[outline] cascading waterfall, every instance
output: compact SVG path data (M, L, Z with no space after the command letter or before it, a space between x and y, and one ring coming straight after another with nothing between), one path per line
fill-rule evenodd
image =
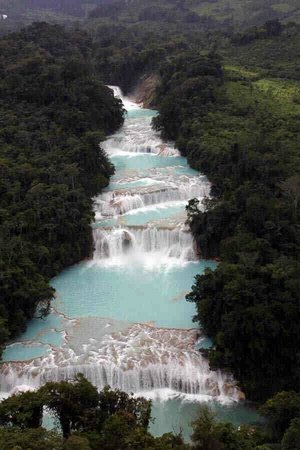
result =
M154 308L159 310L158 317L169 316L173 308L181 314L185 305L184 296L192 281L185 283L179 271L197 264L198 253L191 234L186 228L183 221L175 225L170 216L154 226L151 222L151 213L147 225L108 226L105 219L122 219L126 213L144 211L149 205L159 205L171 210L174 202L187 201L191 198L203 199L209 195L209 184L205 178L188 168L185 161L171 143L165 144L151 126L152 111L143 110L129 99L123 97L119 88L113 87L116 96L121 97L128 112L123 128L104 142L104 148L112 159L117 156L117 171L110 188L94 199L94 210L99 221L93 230L94 246L93 260L85 263L74 270L73 286L69 285L70 301L63 296L56 299L49 321L56 324L41 332L42 324L38 323L36 334L25 334L18 345L28 349L40 346L44 352L43 356L11 359L5 356L1 369L1 390L6 393L25 388L36 388L47 381L71 379L80 371L99 388L109 385L130 392L147 394L166 390L173 395L190 395L197 399L216 398L222 401L239 399L240 392L230 374L210 370L208 362L194 347L199 335L195 329L165 325L159 326L152 320ZM84 304L93 293L89 291L91 282L101 291L92 303L93 313ZM126 319L140 307L141 315L139 322ZM154 280L157 275L161 277L158 282L153 281L148 294L149 285L141 286L144 279ZM83 292L77 297L77 278L82 279ZM54 333L62 333L62 343L51 341ZM146 169L138 166L140 158L149 158ZM63 289L59 276L54 286ZM125 301L118 298L123 296L124 289L128 289ZM149 304L148 316L151 320L144 319ZM146 263L150 257L152 263L151 268ZM174 260L177 268L173 276ZM181 210L185 213L184 202ZM95 304L99 309L95 314ZM159 303L153 306L158 297Z
M69 348L58 348L47 357L27 363L5 363L2 371L6 376L2 389L9 391L13 390L17 380L19 384L35 388L48 381L58 381L72 379L78 372L82 373L97 387L102 388L107 385L129 392L134 392L138 393L165 389L202 398L206 396L211 396L225 399L229 397L237 399L239 394L234 381L230 375L225 376L220 372L212 372L209 368L207 361L194 349L194 344L197 334L195 330L184 330L158 329L146 325L136 324L125 331L121 331L98 339L89 339L84 343L76 341L76 337L69 337ZM84 319L82 324L76 324L76 330L86 326L91 326L94 319L90 319L88 325Z
M128 138L127 142L122 142L122 135L111 137L104 145L104 149L108 151L115 152L120 152L120 142L122 146L121 150L124 152L139 153L146 153L155 155L166 156L178 156L179 152L169 144L170 145L159 143L157 139L148 138L146 132L142 138L143 139L135 139L131 137Z
M104 216L112 216L115 214L123 214L129 211L150 205L159 204L172 201L187 200L194 198L202 199L209 195L209 188L208 183L183 183L178 186L168 186L142 189L141 188L137 194L137 189L133 189L130 191L124 191L108 192L101 195L96 198L94 207L96 212L97 212Z
M157 252L170 258L178 258L184 260L195 260L197 256L194 242L190 233L180 229L173 229L141 228L129 227L125 229L119 228L114 228L113 230L95 229L93 233L95 246L94 260L112 257L116 257L127 252Z
M143 153L164 156L178 156L179 152L178 151L171 142L165 143L161 141L159 134L154 132L151 125L151 118L149 121L149 117L140 117L138 121L125 121L124 125L121 131L116 133L112 136L103 144L103 148L110 154L112 155L116 153ZM137 105L129 99L123 96L119 88L113 86L109 86L113 89L116 96L122 99L124 106L126 110L137 110Z

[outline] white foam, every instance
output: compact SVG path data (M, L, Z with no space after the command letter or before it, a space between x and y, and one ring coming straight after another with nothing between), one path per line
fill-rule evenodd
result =
M93 230L95 249L93 259L94 261L106 259L111 259L118 264L121 264L120 257L126 256L125 261L131 258L142 260L143 258L147 259L147 255L152 254L156 263L163 264L169 259L176 259L182 262L195 260L197 257L195 245L191 234L179 228L171 229L161 229L153 227L139 228L132 227L122 228L121 227L108 230L97 228Z
M123 214L135 209L143 208L147 206L183 200L187 201L193 198L203 199L209 195L209 184L201 182L199 183L192 181L187 182L176 185L173 183L166 186L152 186L127 189L116 191L110 191L102 194L94 199L94 209L98 217L105 216L113 216Z
M141 106L136 103L129 98L124 96L121 89L117 86L107 86L114 91L114 96L121 99L123 103L126 110L130 110L141 109Z
M97 323L97 319L86 318L75 324L74 329L69 331L68 344L55 348L50 355L27 362L9 362L3 363L1 368L2 376L1 391L12 392L20 385L24 389L35 389L49 380L54 381L73 379L77 373L81 373L100 389L107 385L129 392L141 393L148 396L159 397L163 399L181 396L192 401L207 399L217 399L221 401L236 401L239 395L239 391L234 381L230 375L216 371L211 371L207 361L194 347L197 336L197 330L167 329L160 329L148 325L136 324L111 334L103 334L103 330L91 340L87 336L87 329L93 328L93 319Z

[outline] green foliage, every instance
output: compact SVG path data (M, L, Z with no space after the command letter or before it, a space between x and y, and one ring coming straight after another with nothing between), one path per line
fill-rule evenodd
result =
M256 74L271 77L294 80L299 80L299 54L298 50L299 46L299 37L300 25L295 23L288 23L282 27L281 35L269 37L257 38L257 31L260 35L265 32L264 26L258 30L246 30L242 35L248 36L246 40L242 45L235 40L236 35L232 38L231 42L225 40L222 46L222 52L227 63L238 67L244 69L256 72ZM249 32L252 37L249 41Z
M70 436L69 436L64 445L64 450L91 450L91 448L88 439L84 437L74 434Z
M282 26L279 20L270 20L265 23L264 26L259 28L257 27L235 35L232 39L233 42L239 45L243 45L248 44L253 41L260 39L264 39L275 36L280 36L282 32Z
M198 55L195 56L191 53L185 52L180 55L168 60L167 63L161 66L160 71L162 82L157 94L157 102L159 105L159 116L155 117L153 121L155 128L160 131L166 136L173 139L178 139L179 148L184 153L185 148L181 143L190 132L193 126L193 122L203 117L212 107L215 97L216 89L222 82L222 71L220 62L216 56L212 54L206 57Z
M207 407L202 407L199 417L197 421L193 422L193 429L192 440L194 443L196 448L200 450L216 450L220 447L220 442L215 432L216 421L214 415L211 410Z
M198 318L209 334L215 337L217 352L212 352L211 361L215 367L221 365L229 368L234 367L236 375L242 380L246 389L254 395L254 389L260 389L263 394L276 391L282 386L297 385L297 366L298 362L297 353L298 325L293 319L298 316L299 301L298 294L299 290L298 281L299 267L294 267L293 263L285 259L272 264L260 266L258 252L249 253L244 252L239 254L240 261L235 264L221 263L215 272L209 271L204 275L196 277L196 284L188 296L188 300L197 302ZM265 378L261 378L263 373Z
M166 434L159 438L154 437L147 431L151 415L151 402L143 398L136 398L124 392L106 387L99 393L95 387L80 374L71 382L51 382L47 383L35 392L21 393L8 398L0 403L0 443L1 449L21 448L25 450L41 448L45 449L86 450L93 449L114 450L118 449L127 450L188 450L190 446L184 444L180 435ZM62 437L53 432L48 432L41 427L42 413L42 407L47 407L58 420L63 436Z
M72 430L86 430L94 426L95 417L94 419L95 410L98 404L99 399L99 395L96 388L81 375L77 375L73 383L64 381L60 382L48 382L41 388L36 395L42 398L43 404L53 412L59 421L64 437L68 437Z
M230 368L252 398L264 399L277 390L299 388L299 294L299 172L299 26L295 24L282 25L276 19L297 17L295 0L286 3L250 1L241 8L241 0L205 2L190 0L179 2L138 1L101 3L84 25L91 30L93 38L78 29L68 32L57 26L37 24L0 41L1 102L0 161L1 276L0 343L23 330L41 300L48 301L54 296L47 281L64 267L89 254L91 247L90 223L93 217L90 197L107 185L113 168L97 144L122 123L122 108L99 80L120 85L128 91L142 74L159 70L161 82L156 99L160 112L154 126L168 138L174 139L191 166L207 174L212 182L213 198L206 201L206 211L202 213L196 200L191 200L187 209L189 222L202 256L222 258L217 270L198 277L188 299L197 303L196 318L215 342L215 349L210 352L211 366ZM20 446L24 428L40 425L40 402L50 405L60 421L66 436L73 432L66 443L69 447L158 449L185 448L180 438L169 435L155 439L146 430L150 417L150 406L141 400L137 402L119 391L107 390L96 399L96 392L82 378L72 385L52 383L43 389L43 398L28 395L28 404L16 396L0 407L1 422L14 429L1 431ZM229 424L218 424L207 412L195 425L194 438L199 448L276 448L255 431L245 428L238 431ZM284 397L281 405L278 397L276 409L265 413L284 434L282 444L289 448L297 443L298 421L291 421L289 399ZM24 9L24 2L10 2L11 10ZM256 26L250 30L230 29L235 24ZM226 33L201 33L219 27L228 29ZM46 432L40 431L42 439L52 439ZM223 59L216 55L216 47Z
M246 2L242 0L222 0L208 1L190 0L194 10L197 12L200 17L205 16L209 18L213 18L217 23L218 27L248 27L262 24L269 20L292 20L298 18L299 6L296 0L269 0L262 2L259 0L251 0Z
M137 398L124 392L106 387L100 392L79 373L73 381L51 382L47 383L35 392L19 393L0 402L0 445L4 450L13 448L30 449L34 450L39 448L54 449L117 450L186 450L194 448L200 450L260 450L280 448L275 444L283 435L282 444L287 449L298 449L299 424L300 406L299 395L294 392L282 392L266 402L262 408L262 412L273 429L273 437L268 434L268 430L259 426L243 425L236 427L230 423L219 422L214 414L207 405L202 405L197 418L193 424L192 445L184 443L180 434L167 433L157 439L149 433L148 428L151 415L151 402L143 398ZM61 435L41 429L42 410L45 407L55 416L62 431Z
M124 411L125 412L116 413L110 416L104 423L102 430L102 448L106 450L113 450L117 448L128 449L136 449L151 448L154 442L154 438L148 433L146 429L140 427L136 428L136 427L133 415Z
M125 411L129 414L133 416L136 423L141 427L147 429L150 421L151 413L151 402L146 402L144 398L141 397L135 398L132 397L120 390L111 390L108 386L101 391L99 399L100 405L100 409L105 411L107 415L112 415L117 413L120 411Z
M281 445L282 450L299 450L300 448L300 418L297 418L292 420L290 425L283 437Z
M62 438L57 433L52 431L48 431L43 428L31 428L25 429L21 431L13 428L7 429L0 428L0 448L4 450L63 450L64 449Z
M0 425L10 426L23 429L30 428L37 428L42 425L43 409L43 403L40 397L35 392L26 392L20 395L16 394L4 400L0 403Z
M53 412L59 421L64 437L68 437L72 431L98 432L102 431L105 434L111 427L122 428L121 423L126 427L138 427L147 430L151 414L151 403L142 398L136 398L119 390L112 390L108 387L104 388L99 394L95 387L79 373L73 382L48 382L36 392L37 397L42 399L43 404ZM115 425L119 421L119 426ZM122 431L121 436L125 435Z
M281 438L289 427L293 419L300 417L300 394L293 391L286 392L280 392L275 395L266 402L261 408L261 412L268 420L276 438ZM298 425L299 420L294 427L296 431Z
M264 443L267 438L260 430L253 427L242 426L237 429L230 423L218 422L215 417L214 413L206 405L201 407L197 420L193 424L193 428L192 441L196 450L252 450L259 445Z
M1 99L0 104L0 170L1 174L0 189L1 193L0 210L0 243L1 249L0 274L0 345L13 336L24 330L26 321L32 317L40 301L50 301L53 296L53 290L47 282L63 268L80 260L90 254L92 246L90 224L93 218L91 196L99 192L105 186L114 170L105 153L99 146L100 141L123 123L123 112L120 101L114 99L112 91L103 85L96 76L90 57L91 39L83 32L68 33L60 27L40 23L0 40Z

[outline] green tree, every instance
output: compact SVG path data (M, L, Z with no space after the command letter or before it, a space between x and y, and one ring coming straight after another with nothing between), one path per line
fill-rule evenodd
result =
M137 425L146 429L147 429L150 421L151 415L151 401L148 401L141 397L134 398L133 396L126 393L118 389L114 390L107 386L100 392L99 396L99 400L100 418L101 416L105 419L110 416L122 411L128 413L134 420Z
M91 450L88 439L79 435L73 434L68 437L68 438L64 444L64 450Z
M197 420L192 424L193 428L193 433L191 437L194 444L194 448L198 450L253 450L255 443L255 432L241 432L235 428L232 424L228 423L218 422L214 413L206 406L202 406Z
M292 420L289 427L285 432L282 440L281 445L282 450L299 450L300 448L300 418L297 418Z
M99 395L97 389L79 373L73 382L61 381L63 382L49 382L39 389L39 394L43 399L44 405L51 409L59 421L65 439L70 435L71 431L76 431L87 430L94 425L93 421L99 400Z
M0 448L3 450L42 450L63 450L63 438L56 433L52 431L48 431L43 428L36 428L32 429L28 428L21 430L12 428L10 429L6 429L0 428Z
M0 403L0 425L7 427L14 427L22 429L41 427L43 415L43 400L39 394L35 392L26 392L22 393L16 394L4 400Z
M290 425L291 421L295 418L300 417L300 394L293 391L286 392L280 392L276 394L271 398L262 406L260 410L263 415L267 418L273 430L273 432L276 438L281 438ZM295 428L296 428L297 422Z

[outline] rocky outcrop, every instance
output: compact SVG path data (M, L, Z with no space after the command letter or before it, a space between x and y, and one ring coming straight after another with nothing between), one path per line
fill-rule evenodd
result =
M155 102L156 88L160 85L161 81L159 75L152 73L153 74L143 76L138 82L136 87L133 92L132 95L137 103L143 104L143 108L155 108Z

